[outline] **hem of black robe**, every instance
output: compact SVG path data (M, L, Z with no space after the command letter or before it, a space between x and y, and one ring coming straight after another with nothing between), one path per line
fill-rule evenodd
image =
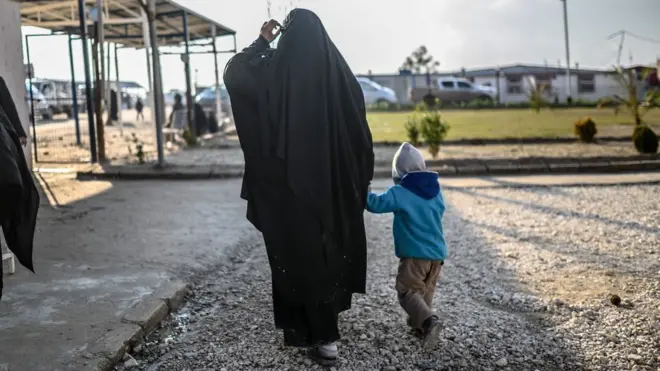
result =
M276 328L283 330L285 345L293 347L304 348L308 348L331 343L338 341L341 337L338 328L338 314L351 308L352 294L348 292L345 292L336 296L332 301L325 303L288 303L280 298L273 297L275 309L275 324ZM308 321L300 320L304 318Z

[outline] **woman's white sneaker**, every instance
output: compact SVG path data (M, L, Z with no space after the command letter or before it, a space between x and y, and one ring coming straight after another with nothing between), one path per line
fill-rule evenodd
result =
M310 356L322 364L334 363L338 356L338 349L337 344L333 342L333 343L321 345L311 349L310 352Z

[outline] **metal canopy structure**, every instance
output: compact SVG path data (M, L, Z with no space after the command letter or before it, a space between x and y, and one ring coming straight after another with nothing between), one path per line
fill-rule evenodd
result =
M155 0L156 15L155 24L158 36L158 46L178 46L185 43L185 25L186 21L190 42L194 43L222 36L235 35L235 31L209 18L187 8L171 0ZM144 19L141 0L104 0L104 15L103 26L106 40L126 47L145 48L145 38L143 25ZM80 34L80 21L78 15L78 0L45 1L41 0L33 1L22 0L20 4L20 12L23 25L44 28L56 33ZM88 9L96 5L96 0L85 0L85 4ZM94 22L88 17L87 24L90 28L94 26Z
M186 104L188 127L193 132L192 109L193 104L190 71L190 54L214 54L216 87L219 85L219 77L217 53L235 53L236 45L236 32L214 21L171 0L20 0L20 12L23 25L48 29L55 35L68 34L70 39L74 35L79 35L83 48L83 59L85 70L86 95L89 123L91 162L97 162L97 155L95 145L94 122L92 102L91 83L87 37L92 34L101 45L100 54L100 85L106 87L105 99L108 104L110 97L109 73L110 58L108 45L107 64L103 59L103 44L107 42L115 44L116 83L119 84L117 53L117 46L124 48L144 48L146 52L149 83L153 97L151 107L155 112L158 165L164 165L163 138L163 123L165 115L162 86L159 47L185 47L184 51L179 53L185 68L186 82ZM216 38L222 36L234 36L234 50L217 51ZM104 156L102 123L98 137L100 158ZM219 91L216 91L216 115L220 113L221 108ZM192 46L211 47L205 51L191 51ZM26 35L26 44L29 65L29 37L38 35ZM70 56L73 70L73 58L70 50Z

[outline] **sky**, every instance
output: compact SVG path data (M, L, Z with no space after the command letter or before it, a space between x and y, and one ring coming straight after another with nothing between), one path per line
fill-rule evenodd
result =
M461 68L491 67L520 63L557 65L566 63L562 1L558 0L271 0L271 16L281 21L293 6L314 10L323 22L331 38L345 57L354 73L395 74L407 56L420 45L425 45L440 64L439 70L457 70ZM570 41L571 64L578 62L581 67L611 68L616 62L619 38L608 40L608 36L620 30L660 41L660 0L567 0ZM176 0L183 5L207 16L237 32L237 44L239 49L248 45L258 36L259 28L267 18L267 0ZM30 53L36 76L69 79L70 75L67 40L60 37L30 38ZM625 40L621 61L625 64L653 64L660 55L660 42L645 41L628 36ZM147 87L145 50L119 50L119 69L122 80L135 81ZM164 90L185 88L185 79L183 64L177 55L161 56ZM201 85L211 85L214 80L213 57L209 55L193 55L191 59L193 79ZM77 45L74 49L75 71L78 81L84 76L80 49ZM233 45L232 38L218 39L218 50L230 50ZM221 74L230 54L221 54L219 60ZM23 34L44 32L31 27L23 27Z

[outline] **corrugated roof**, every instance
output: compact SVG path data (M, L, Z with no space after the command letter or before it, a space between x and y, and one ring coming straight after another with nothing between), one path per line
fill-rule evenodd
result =
M160 46L176 46L184 43L183 13L187 14L188 28L191 42L209 39L213 36L212 27L216 27L216 36L234 35L235 31L205 16L191 10L172 0L156 0L156 25ZM44 28L56 33L64 33L79 34L78 0L45 1L41 0L21 0L20 5L22 25ZM129 47L144 48L143 36L142 17L139 3L135 0L105 0L104 37L108 41ZM96 0L84 0L87 8L96 6ZM93 31L93 23L88 20L90 35Z

